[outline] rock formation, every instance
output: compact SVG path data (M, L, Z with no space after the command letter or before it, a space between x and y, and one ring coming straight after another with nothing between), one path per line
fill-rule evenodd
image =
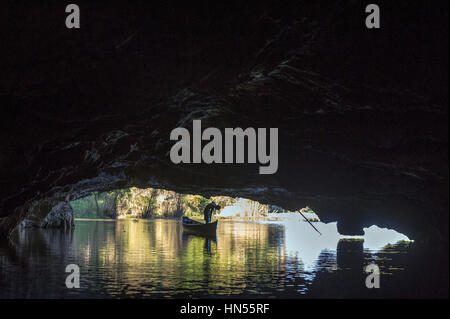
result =
M19 227L23 227L52 228L70 228L74 226L74 218L72 208L68 202L62 202L54 203L44 200L33 203L29 209L28 213L24 220L19 224Z
M380 7L390 9L383 17L381 30L364 29L364 3L357 1L286 1L282 8L269 1L248 2L235 1L227 6L186 3L178 5L168 2L162 5L135 3L102 5L98 2L81 4L82 28L76 31L64 29L64 7L28 3L26 10L15 4L0 13L0 38L2 42L0 83L1 127L4 133L0 138L0 235L6 236L42 201L59 202L83 197L93 191L104 191L132 186L163 188L183 193L243 197L293 210L309 205L324 222L336 221L342 234L360 234L364 226L392 227L414 239L427 238L448 241L448 3L380 1ZM257 165L171 164L168 153L172 145L168 134L175 127L189 127L194 119L201 119L206 127L279 127L279 169L275 175L259 175Z

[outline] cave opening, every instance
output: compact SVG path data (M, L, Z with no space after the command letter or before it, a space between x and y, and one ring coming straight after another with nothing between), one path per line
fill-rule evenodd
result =
M411 252L414 242L401 233L373 225L364 229L364 236L347 236L339 234L336 222L325 222L309 207L301 208L303 215L319 230L321 235L297 212L245 198L226 196L206 196L180 193L164 189L133 187L93 193L70 201L75 227L59 228L19 227L12 237L13 246L0 246L0 258L3 263L3 278L14 278L4 282L2 296L13 290L11 284L18 272L8 271L16 265L27 264L28 270L21 280L33 276L27 273L37 268L49 275L45 284L35 290L37 295L54 293L61 279L58 270L68 264L80 265L81 272L81 286L90 288L62 292L77 297L109 296L120 297L140 297L145 296L178 297L195 292L194 296L228 297L237 295L250 297L265 294L327 297L342 293L339 287L343 280L353 287L345 291L346 295L355 297L361 294L360 285L364 280L366 267L376 264L382 274L391 274L393 288L408 275L405 270L415 258ZM222 207L212 219L219 220L216 236L185 233L180 221L181 215L202 221L204 207L212 200ZM364 296L377 296L377 291L364 289ZM396 289L391 292L394 297L405 292ZM27 292L14 290L13 294L20 295Z
M321 249L336 249L337 243L340 239L359 240L364 241L364 248L373 251L379 250L398 243L409 243L414 242L407 236L391 228L380 227L374 224L363 228L363 235L350 235L340 234L337 225L337 221L322 222L317 212L307 206L297 210L288 210L278 205L268 204L263 204L255 200L240 197L222 196L203 196L199 194L184 194L164 189L131 187L123 189L115 189L103 192L93 192L89 195L70 201L74 220L99 220L103 219L122 220L143 220L162 219L179 220L183 215L200 222L204 221L204 208L211 202L218 204L221 208L213 214L213 220L262 224L275 224L284 227L284 243L287 249L301 250L312 242L321 242ZM287 233L298 234L295 236L285 235Z

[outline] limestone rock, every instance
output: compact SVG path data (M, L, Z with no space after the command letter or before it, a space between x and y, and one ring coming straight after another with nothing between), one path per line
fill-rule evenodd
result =
M74 227L74 220L72 208L69 203L65 201L59 202L53 206L53 202L44 200L40 202L35 203L30 207L28 216L27 216L18 227L58 228L69 228Z

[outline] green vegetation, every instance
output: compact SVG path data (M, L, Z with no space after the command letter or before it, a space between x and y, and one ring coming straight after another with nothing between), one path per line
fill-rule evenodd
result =
M208 198L198 195L186 195L166 190L149 188L145 189L133 188L131 188L100 193L94 193L89 196L70 202L76 218L125 218L129 217L134 218L176 218L183 215L193 217L197 216L203 218L203 211L205 207L209 202L214 201L223 207L233 204L235 201L233 198L220 196Z
M184 204L186 208L186 212L185 215L188 216L198 216L202 215L203 211L206 206L210 201L209 199L204 197L200 195L186 195L183 199Z
M114 190L114 191L99 193L97 192L93 193L89 196L70 202L76 218L116 218L117 205L118 201L121 196L126 196L127 190Z
M394 250L406 249L407 248L412 244L412 241L400 240L399 241L393 244L389 243L383 247L382 251L384 252L388 252Z
M197 220L203 219L203 210L207 204L213 201L222 207L221 212L221 218L231 218L258 219L267 217L269 213L291 213L278 206L262 204L252 200L240 198L234 198L226 196L214 196L209 198L199 195L181 194L171 191L160 189L149 188L143 189L133 187L131 188L123 189L100 193L96 192L89 196L70 202L76 218L174 218L178 218L184 215ZM313 213L313 211L307 207L302 209L303 213ZM214 211L214 215L220 212Z

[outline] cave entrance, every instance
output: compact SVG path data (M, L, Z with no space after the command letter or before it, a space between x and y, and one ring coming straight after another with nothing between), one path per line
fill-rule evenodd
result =
M198 221L203 221L203 211L208 203L213 202L221 206L220 210L214 213L213 219L231 222L252 222L260 224L274 224L284 228L283 241L289 249L306 251L305 246L311 247L315 245L317 249L336 249L337 242L342 239L359 240L364 242L364 248L371 250L379 250L386 246L402 242L411 242L408 237L392 229L381 228L375 225L363 229L365 235L359 236L344 236L338 233L337 222L324 223L320 220L319 215L307 206L301 209L302 215L296 212L287 210L277 205L265 204L250 199L226 196L215 196L207 197L197 194L183 194L169 190L153 188L132 188L118 189L105 192L95 192L90 195L70 202L76 220L103 219L133 220L164 219L180 219L183 215Z
M357 286L364 282L363 269L374 263L382 269L402 268L405 261L395 258L385 264L377 264L387 256L401 256L408 251L411 242L408 237L391 229L381 228L375 225L364 229L364 236L344 236L338 233L337 222L324 223L310 207L301 208L302 215L275 205L261 203L250 199L225 196L206 197L198 194L182 194L169 190L150 188L132 188L97 193L71 202L77 223L75 231L81 250L88 250L87 256L99 255L113 265L118 262L128 264L131 268L148 270L147 265L151 265L158 276L168 277L175 282L180 276L176 271L181 271L189 283L202 279L204 285L210 285L210 277L219 278L229 291L248 293L270 288L279 280L278 276L296 278L290 285L297 288L295 294L309 293L312 286L327 287L328 282L322 282L320 273L339 273ZM181 215L203 222L203 210L212 200L222 208L213 216L213 220L219 220L216 237L186 234L180 222ZM249 282L249 277L260 280L253 289L241 288L239 281ZM277 289L286 289L284 282L277 282ZM191 285L183 281L177 287L183 287ZM209 290L221 295L216 286ZM321 232L321 236L311 225ZM135 287L137 291L143 288Z
M221 219L227 219L251 221L265 220L270 221L282 220L290 214L298 215L279 206L268 204L262 204L257 201L243 198L226 196L215 196L207 197L196 194L181 194L170 190L151 188L140 189L135 187L113 190L105 192L94 192L87 196L70 202L76 219L97 218L104 218L125 219L130 218L141 219L164 218L178 218L182 216L197 218L203 218L203 211L207 204L213 201L222 207L215 216ZM316 222L320 220L316 213L307 206L301 210L308 220Z
M234 295L254 297L264 294L276 297L326 296L342 296L343 287L348 296L361 297L361 287L365 281L364 268L376 263L381 273L389 272L390 283L397 281L398 291L391 290L395 296L402 296L405 279L417 275L407 273L416 255L409 253L409 241L407 237L392 230L381 229L375 226L365 229L365 236L343 236L338 233L336 222L325 223L309 208L303 208L304 216L320 230L321 236L297 213L287 211L280 207L247 199L222 196L205 197L200 195L182 194L167 190L131 188L91 194L70 203L75 216L75 228L65 229L22 228L12 236L15 245L0 248L0 262L7 267L0 267L1 278L5 278L0 296L29 296L31 290L34 297L52 296L55 290L65 297L95 298L104 297L205 297L220 297ZM201 220L203 207L212 200L223 207L212 219L219 219L216 236L186 234L180 221L182 215ZM80 267L80 289L59 289L67 276L63 269L72 264ZM39 263L39 275L32 285L41 289L30 289L27 278L35 276L37 259ZM374 290L364 289L362 293L372 296ZM17 290L16 282L24 283Z

